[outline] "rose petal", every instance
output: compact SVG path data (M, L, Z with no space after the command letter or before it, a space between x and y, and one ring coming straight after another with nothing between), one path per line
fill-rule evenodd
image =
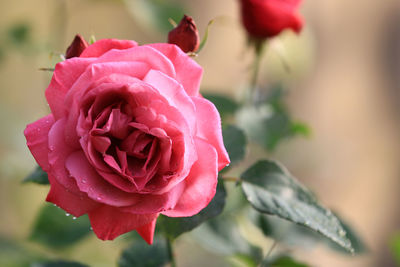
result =
M64 138L64 132L66 119L62 119L55 122L49 132L49 138L48 142L49 146L49 152L48 157L49 161L50 169L48 173L54 176L58 183L71 192L77 194L82 194L76 184L74 178L70 177L66 170L65 165L66 160L71 153L75 151L75 149L67 145Z
M58 63L56 64L52 79L50 84L46 90L45 95L51 111L55 118L57 120L64 116L67 108L64 103L65 96L75 82L85 70L95 59L87 59L79 58L75 57Z
M57 181L52 175L48 175L49 179L51 185L50 190L47 196L46 201L50 202L58 206L74 216L78 217L91 211L95 209L99 206L99 203L95 202L87 197L87 195L83 194L78 195L74 194L67 190L61 185Z
M82 192L86 192L90 198L97 202L100 202L112 206L120 207L123 206L129 206L135 204L140 199L134 194L130 194L122 191L113 186L104 180L93 168L89 163L86 158L85 154L81 151L78 151L71 154L68 158L66 162L66 167L70 174L75 180L79 188Z
M27 141L27 145L29 148L36 161L44 171L49 171L48 155L49 151L48 146L48 135L50 129L54 123L54 118L52 114L50 114L32 123L28 124L24 132Z
M96 209L89 212L89 217L93 230L97 237L103 240L112 240L121 235L125 233L130 231L135 230L148 224L153 222L157 218L158 214L134 214L125 212L121 212L118 208L112 207L106 205L102 205Z
M157 44L152 44L146 45L152 47L158 50L171 60L175 68L176 75L175 79L180 83L181 83L188 95L193 96L198 96L199 94L200 83L202 78L203 71L202 67L193 60L178 47L175 45L163 43L159 43Z
M113 49L123 50L137 46L137 43L133 41L129 40L107 39L103 39L97 41L88 47L84 50L80 57L99 57L110 50Z
M171 209L176 206L176 204L185 190L185 183L180 183L168 192L161 195L144 194L140 195L140 201L129 207L121 207L120 210L123 211L138 214L153 213L157 213L165 211Z
M203 98L197 97L191 97L196 106L197 126L197 136L206 140L217 150L218 156L218 170L223 169L226 165L230 163L229 156L225 148L222 137L221 120L218 111L214 105L209 101ZM212 125L212 127L209 126Z
M193 135L196 128L195 106L191 99L187 94L184 89L182 85L175 80L170 77L159 71L154 70L150 70L143 80L145 82L149 84L159 91L161 95L163 95L171 105L178 109L183 114L185 114L184 118L187 121Z
M147 224L136 229L136 230L141 237L150 245L153 243L153 240L156 224L157 217L151 223Z
M208 205L214 196L216 191L217 181L218 178L217 153L214 147L201 139L195 139L196 147L198 154L198 159L193 166L187 178L180 183L185 184L185 188L175 207L170 210L161 213L170 217L187 217L195 215Z

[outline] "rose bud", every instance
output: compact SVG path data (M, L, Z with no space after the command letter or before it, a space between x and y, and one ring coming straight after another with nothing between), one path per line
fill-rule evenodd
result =
M200 41L199 34L196 26L194 20L190 16L184 15L178 26L169 32L168 37L168 43L177 45L179 47L186 53L191 52L195 52L199 49Z
M79 57L85 49L89 46L86 40L79 34L77 34L71 44L67 49L66 51L65 58L68 59L74 57Z
M240 0L241 4L241 14L242 22L246 30L251 37L259 39L263 39L273 37L279 34L286 29L290 29L299 34L303 26L303 21L298 11L301 0Z
M87 214L94 232L101 240L111 240L127 232L135 230L151 245L157 218L160 214L171 217L189 217L198 213L208 205L216 193L218 174L230 161L223 142L220 117L216 107L209 101L202 97L199 91L203 68L175 45L164 43L139 46L136 42L128 40L104 39L91 44L79 57L58 63L45 94L51 113L27 126L24 133L30 150L40 167L48 174L50 189L46 199L76 217Z

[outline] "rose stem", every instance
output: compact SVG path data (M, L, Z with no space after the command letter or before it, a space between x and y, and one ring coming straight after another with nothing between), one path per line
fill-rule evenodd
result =
M174 255L172 247L172 240L168 237L166 237L167 245L168 254L171 262L170 266L172 267L176 267L177 266L176 264Z
M276 246L277 245L277 241L275 240L273 240L273 242L266 255L265 259L269 258L269 257Z
M250 100L250 104L253 104L253 100L255 99L255 94L257 91L257 83L260 70L261 60L265 50L265 42L267 42L263 39L255 39L253 45L254 45L255 53L254 63L253 68L253 72L250 83L250 97L249 95Z

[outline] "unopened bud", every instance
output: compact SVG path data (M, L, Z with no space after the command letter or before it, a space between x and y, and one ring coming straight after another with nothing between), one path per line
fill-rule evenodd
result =
M69 47L67 48L65 58L68 59L74 57L79 57L84 50L89 46L86 40L79 34L77 34Z
M178 26L169 32L168 37L168 43L177 45L186 53L191 52L195 52L199 49L200 41L199 34L196 26L194 20L190 16L184 15Z

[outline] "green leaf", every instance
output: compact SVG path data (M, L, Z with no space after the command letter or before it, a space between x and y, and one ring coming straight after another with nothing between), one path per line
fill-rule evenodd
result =
M45 185L49 184L48 176L46 172L44 172L40 166L37 166L33 172L26 177L23 181L23 183L35 183Z
M350 252L354 251L350 241L346 236L346 232L337 217L330 211L320 205L314 195L289 174L289 172L276 162L263 160L258 162L247 170L241 177L243 181L242 186L243 191L251 205L259 212L267 214L275 215L279 217L307 227L324 235Z
M261 249L252 245L241 235L237 224L232 216L224 215L213 219L204 224L193 232L196 239L204 248L214 253L229 256L249 256L257 262L260 262L262 258L262 253Z
M259 227L266 236L272 238L280 243L295 247L296 246L311 248L318 244L324 244L333 249L339 252L348 254L350 252L324 236L306 227L281 219L277 217L259 213L257 212L251 212L249 217L250 217L255 225ZM347 238L351 241L355 254L361 254L367 252L367 248L362 240L351 227L338 216L335 214L346 232Z
M30 33L31 31L30 26L26 23L19 23L14 25L8 29L8 37L12 44L15 45L21 45L29 41L30 37Z
M118 265L120 267L129 267L133 266L138 267L156 267L163 266L170 262L170 259L168 251L167 242L163 239L156 239L152 245L149 245L142 240L138 240L130 246L124 250L119 260Z
M51 261L39 262L31 264L30 267L88 267L88 265L83 264L76 262L60 260L56 261Z
M390 245L390 249L394 259L397 265L400 266L400 232L396 234L391 238Z
M353 253L356 254L360 254L367 253L368 249L365 243L364 242L355 230L355 229L350 226L347 222L343 220L340 216L333 212L333 213L339 220L343 228L346 233L346 236L350 241L354 250ZM339 252L345 253L349 253L349 251L340 246L335 243L331 242L328 242L328 245Z
M15 241L0 235L0 266L5 267L29 267L31 262L43 260L44 258L43 256L29 250L20 244Z
M245 156L247 142L246 137L243 131L235 126L231 125L229 125L223 128L223 137L225 148L226 148L229 155L231 161L230 166L234 165L242 161Z
M172 27L168 21L169 18L179 23L185 13L185 9L179 1L171 0L123 0L131 13L138 23L140 23L142 27L148 28L150 26L157 28L162 31L166 32L170 31Z
M293 119L285 102L284 103L285 92L282 86L274 86L267 96L262 99L254 106L243 106L237 113L236 118L239 126L244 130L251 140L260 144L268 150L273 151L282 142L296 136L303 136L307 137L311 135L311 130L305 123L297 121Z
M239 104L237 103L232 99L226 96L217 94L205 93L202 96L212 102L215 105L219 112L222 118L226 117L226 116L234 114L239 107Z
M289 256L283 255L279 255L279 256L266 259L262 262L261 267L308 267L308 265L304 263L301 263L297 261Z
M165 233L171 238L173 239L184 233L192 230L208 220L219 215L224 209L226 196L226 191L222 179L219 180L216 193L210 204L199 213L191 217L187 217L173 218L164 216L160 216L158 220L157 225Z
M80 240L90 233L90 223L88 217L85 215L78 218L73 217L66 213L61 209L50 204L46 204L41 210L36 221L31 234L30 239L51 248L58 249L64 248L72 245Z

